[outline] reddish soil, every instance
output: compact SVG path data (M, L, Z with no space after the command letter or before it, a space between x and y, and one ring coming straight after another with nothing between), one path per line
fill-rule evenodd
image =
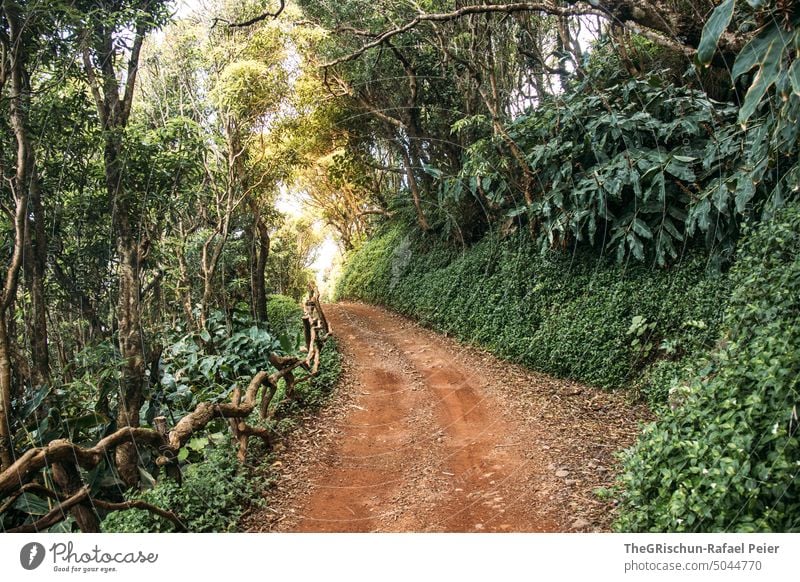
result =
M325 308L347 364L336 395L320 414L310 418L276 450L277 489L269 493L268 507L246 517L241 526L250 531L352 532L390 531L399 532L499 532L604 531L613 517L613 505L592 493L598 487L611 485L617 468L614 452L632 444L639 421L648 417L645 408L628 405L620 395L599 391L568 381L555 379L506 363L480 350L463 345L378 307L342 302Z

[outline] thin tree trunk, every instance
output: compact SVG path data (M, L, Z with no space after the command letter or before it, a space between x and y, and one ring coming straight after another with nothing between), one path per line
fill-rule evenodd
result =
M25 28L17 8L13 3L3 3L3 8L9 27L8 47L3 47L11 50L11 93L9 101L10 123L14 133L17 147L16 158L16 173L11 183L15 205L13 246L0 299L0 471L8 467L14 459L11 428L12 368L11 347L9 333L9 311L16 297L19 273L22 263L26 225L32 148L27 130L28 115L30 98L29 83L26 70L26 57L22 35Z
M139 411L144 400L145 374L144 340L141 323L140 282L141 262L144 252L134 227L137 218L132 201L133 194L124 185L122 166L122 132L128 124L138 69L138 62L147 24L140 22L137 26L127 61L124 94L120 96L120 84L114 64L118 55L114 40L114 29L105 24L97 24L94 33L96 66L87 47L83 51L84 66L104 131L104 167L107 193L112 207L112 225L119 265L117 324L119 347L124 363L120 384L117 417L118 428L140 426ZM120 477L128 487L137 486L140 480L136 447L132 442L125 442L116 449L116 464Z
M119 281L117 317L119 344L124 363L120 388L117 421L118 428L140 426L139 411L143 403L143 393L145 378L144 340L141 327L140 280L140 251L130 223L130 208L115 185L120 178L117 168L119 161L119 149L107 148L107 175L109 179L109 189L116 193L117 202L115 222L116 243L119 260ZM130 488L139 483L138 460L135 444L129 442L118 446L116 453L117 468L121 478Z
M404 145L399 145L406 175L414 206L416 211L418 224L423 231L428 231L430 227L421 205L421 197L418 184L409 154Z
M47 250L46 228L44 222L44 211L38 179L36 172L34 152L30 150L29 203L30 211L28 215L25 241L26 245L24 272L27 291L31 298L31 312L27 322L29 332L31 353L31 382L35 386L47 383L50 378L50 370L45 292L45 273Z
M257 322L267 322L267 301L265 279L265 272L270 249L270 237L267 225L257 205L256 201L251 199L249 203L253 215L254 227L253 231L254 243L252 252L254 256L251 265L251 288L253 304L253 314Z
M14 459L11 435L10 417L11 418L12 381L10 349L7 333L7 322L6 313L3 309L0 313L0 471L4 470L12 464Z

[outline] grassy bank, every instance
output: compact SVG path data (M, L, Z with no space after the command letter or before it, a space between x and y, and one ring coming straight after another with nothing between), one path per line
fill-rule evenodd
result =
M416 238L399 226L385 229L350 256L336 290L337 297L382 304L469 343L480 345L503 357L541 371L607 388L629 387L643 392L655 406L666 401L668 386L695 354L711 346L718 336L728 289L727 276L710 274L703 256L688 257L670 269L652 268L638 264L619 265L610 260L588 255L540 254L524 232L502 239L491 234L467 249Z

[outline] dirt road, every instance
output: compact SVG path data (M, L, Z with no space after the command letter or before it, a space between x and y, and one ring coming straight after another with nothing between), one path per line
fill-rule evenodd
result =
M375 531L522 532L607 530L612 507L593 493L594 488L610 484L616 467L613 452L629 445L635 436L637 423L647 412L625 404L621 397L525 370L463 345L380 308L361 304L341 303L325 308L347 363L337 394L320 415L310 419L277 451L280 479L268 502L271 506L244 519L243 526L250 531L366 532Z

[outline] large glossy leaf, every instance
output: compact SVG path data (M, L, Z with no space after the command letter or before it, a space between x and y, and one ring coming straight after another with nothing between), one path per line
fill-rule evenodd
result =
M790 68L788 74L792 89L792 92L800 97L800 59L795 59Z
M26 402L26 403L18 413L18 416L23 419L26 419L32 415L34 411L38 409L52 390L52 386L45 385L38 388L31 399Z
M102 426L109 422L109 420L105 415L95 412L75 417L67 418L62 421L66 428L72 434L72 438L76 439L81 432L85 430Z
M746 95L739 113L739 123L744 124L754 112L769 88L776 82L781 71L783 58L790 36L778 27L766 45L759 62L759 69Z
M49 512L51 508L48 502L33 494L26 492L21 495L14 503L14 507L19 510L32 515L44 515Z
M645 222L639 218L635 218L632 224L633 230L640 236L647 239L651 239L653 236L651 230Z
M735 5L735 0L725 0L718 6L714 10L703 28L701 40L698 47L697 54L697 61L704 65L708 65L713 57L722 34L727 28L730 23Z

